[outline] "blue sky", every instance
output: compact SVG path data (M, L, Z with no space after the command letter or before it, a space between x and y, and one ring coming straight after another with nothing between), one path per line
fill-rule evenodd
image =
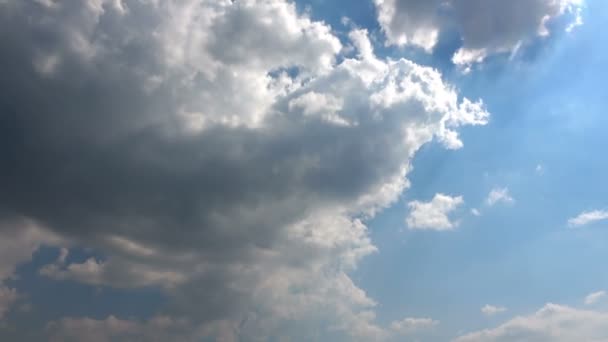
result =
M608 282L603 261L607 257L605 224L598 224L579 230L568 228L567 220L583 211L605 207L607 191L605 177L608 164L601 151L608 141L604 131L606 116L603 68L608 57L608 50L596 41L596 36L606 19L604 2L588 2L585 12L585 24L570 34L564 34L554 40L533 60L516 60L488 71L465 76L455 75L451 81L469 96L482 98L492 113L491 123L481 129L468 129L463 132L464 149L456 151L446 151L436 144L426 145L414 159L414 170L409 176L412 186L397 205L376 218L370 225L373 238L381 252L363 261L356 278L382 304L385 319L390 320L406 311L436 317L445 323L441 340L461 329L476 330L497 323L497 318L485 319L479 309L487 303L509 307L510 315L530 313L547 302L579 305L584 295L606 287ZM413 199L429 200L437 192L464 196L466 207L455 216L462 217L462 222L455 232L411 232L404 228L405 203ZM508 187L516 203L489 208L483 204L490 190L496 186ZM478 208L483 212L481 218L471 215L467 208Z
M494 2L482 9L473 1L319 1L241 1L216 4L193 0L165 7L131 1L84 2L76 5L10 0L0 4L0 31L14 30L17 35L0 34L0 43L10 52L2 59L7 80L0 82L0 130L7 167L0 175L0 239L0 324L0 339L27 341L123 341L136 340L217 341L570 341L574 336L590 340L608 338L608 273L605 269L608 213L608 162L603 149L608 146L605 81L608 49L600 38L608 18L608 4L597 0L536 1L526 9Z

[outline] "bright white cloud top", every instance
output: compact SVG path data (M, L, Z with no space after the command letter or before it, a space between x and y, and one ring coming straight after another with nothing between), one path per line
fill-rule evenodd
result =
M457 223L451 221L449 215L463 204L464 200L461 196L453 197L439 193L435 195L433 199L429 202L412 201L407 204L410 209L410 212L406 220L407 225L409 229L432 230L453 230L457 225Z
M597 222L607 220L608 218L608 211L604 210L594 210L592 211L586 211L581 213L577 216L569 219L568 222L569 226L574 227L579 227L583 226Z

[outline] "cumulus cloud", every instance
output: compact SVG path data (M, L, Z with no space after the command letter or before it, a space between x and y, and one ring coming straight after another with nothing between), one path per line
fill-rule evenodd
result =
M599 291L597 292L591 293L585 297L584 302L587 305L592 305L597 303L601 300L606 296L606 292L604 291Z
M514 203L515 200L512 198L509 192L509 189L505 187L506 188L495 188L491 190L487 197L486 202L489 206L493 206L500 203L511 204L509 203Z
M487 304L481 308L481 312L485 315L488 316L493 316L507 311L507 309L505 307L495 306Z
M410 209L410 212L406 220L407 224L410 229L443 230L449 230L455 228L458 224L451 221L448 215L464 203L462 196L453 197L439 193L435 195L433 199L429 202L412 201L407 204Z
M535 313L527 316L518 316L495 328L475 332L456 338L453 342L476 342L523 341L546 342L593 341L605 341L608 337L608 314L603 312L583 310L554 304L547 304Z
M578 227L590 224L608 219L608 211L604 210L594 210L592 211L586 211L581 213L577 216L569 219L568 222L569 226L574 227Z
M565 29L570 32L575 26L582 24L581 9L583 0L516 0L512 1L490 0L375 0L378 13L378 20L387 38L388 43L398 45L416 45L430 52L437 43L439 34L454 27L459 31L462 41L462 47L453 55L453 62L458 65L468 65L481 62L490 55L502 53L511 53L516 50L525 42L537 37L550 35L548 24L557 18L568 15L571 23Z
M489 116L482 103L460 98L456 90L443 82L439 72L404 59L389 60L376 57L364 30L353 31L349 36L358 51L355 57L336 62L341 45L328 26L297 13L294 5L284 1L247 0L237 1L89 1L73 3L11 0L0 3L0 43L4 47L0 65L9 65L0 81L2 92L0 118L0 150L7 166L0 169L0 214L8 220L19 216L40 224L48 234L60 236L75 245L95 248L103 257L72 263L65 256L39 270L41 274L58 280L71 280L93 285L126 288L158 285L168 295L167 316L188 318L190 327L206 326L214 322L233 322L250 339L296 335L305 339L315 331L331 330L369 341L385 338L387 331L374 322L374 302L348 276L360 259L376 251L368 235L365 220L395 201L407 187L411 158L422 145L436 138L448 149L462 146L456 130L463 125L485 125ZM96 335L108 325L121 327L119 333L138 334L143 323L133 325L111 321L77 321ZM33 243L20 260L26 260L39 243Z

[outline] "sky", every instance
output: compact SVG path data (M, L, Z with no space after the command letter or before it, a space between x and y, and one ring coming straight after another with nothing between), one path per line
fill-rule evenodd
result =
M608 230L608 161L603 150L608 146L605 84L608 50L601 37L608 18L608 3L598 0L333 0L0 0L0 157L0 341L300 341L559 342L608 340Z

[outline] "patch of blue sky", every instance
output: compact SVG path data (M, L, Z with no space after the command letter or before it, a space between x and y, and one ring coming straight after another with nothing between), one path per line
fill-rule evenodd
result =
M549 41L539 42L510 62L499 56L467 76L458 75L453 68L442 69L446 78L459 89L464 96L483 99L492 114L491 123L485 127L465 128L461 132L465 147L457 151L447 151L434 142L421 149L413 162L414 170L409 176L412 186L404 195L401 201L369 223L373 238L380 251L364 261L355 275L356 282L380 303L378 318L385 322L406 316L431 317L440 321L438 341L462 332L491 326L501 321L500 317L484 318L479 309L486 304L506 306L511 314L534 311L548 301L577 306L584 295L596 289L608 286L604 260L608 257L606 223L572 230L566 220L585 210L608 207L607 159L604 150L608 145L604 67L608 64L608 48L597 40L608 18L605 2L590 1L585 12L585 24L569 34L560 34ZM429 201L437 193L464 196L465 206L453 216L461 221L455 232L409 231L405 225L406 203L412 200ZM515 200L514 204L490 207L483 202L493 187L507 187ZM479 218L470 214L470 208L478 208L482 214Z
M45 326L46 323L66 317L85 317L93 319L104 319L111 315L126 319L134 317L141 319L146 319L153 316L161 310L165 303L165 296L160 289L152 287L132 289L119 289L106 286L93 286L72 281L62 281L54 280L40 274L40 269L44 266L55 261L61 252L56 248L42 246L34 253L32 261L18 267L16 271L16 277L8 282L9 286L13 286L26 296L21 299L21 304L15 309L10 311L6 329L0 329L0 340L13 340L11 333L18 331L21 338L24 331L39 332L28 328L34 326ZM104 261L104 256L93 251L79 248L72 248L66 260L67 264L83 262L90 258L94 258L99 261ZM32 340L43 339L39 336L31 336Z

